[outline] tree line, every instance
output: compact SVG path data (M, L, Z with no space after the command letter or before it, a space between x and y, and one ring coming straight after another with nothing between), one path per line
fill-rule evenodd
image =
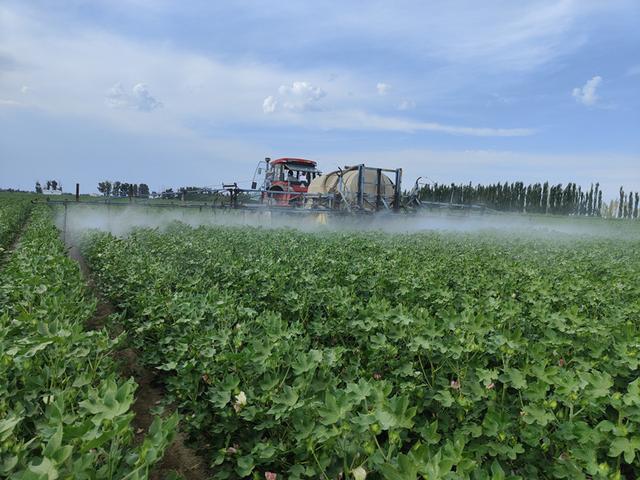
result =
M498 211L527 213L570 215L601 216L612 209L612 205L603 205L603 193L598 182L587 190L573 183L552 185L547 182L526 185L522 182L500 183L486 185L460 184L426 184L419 191L420 200L428 202L448 203L468 205L479 204ZM639 194L631 192L627 195L621 186L619 200L614 211L606 215L620 218L638 218Z
M617 218L630 218L637 219L639 216L639 210L640 194L637 192L629 192L628 197L625 193L622 187L620 187L619 196L618 208L617 213Z
M56 180L47 180L45 186L46 184L46 190L49 191L58 191L62 192L62 187L61 183ZM41 183L38 181L36 181L35 186L35 192L38 193L43 193L43 189Z
M150 193L148 185L144 183L139 184L116 181L112 182L107 180L100 182L99 181L97 190L105 196L126 197L149 197Z

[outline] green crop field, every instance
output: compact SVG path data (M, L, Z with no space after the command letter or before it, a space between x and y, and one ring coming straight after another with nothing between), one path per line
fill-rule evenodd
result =
M31 208L31 201L32 196L28 195L0 193L0 254L2 254L16 236L19 230L24 223L28 215Z
M640 241L557 234L551 238L482 234L425 233L405 235L373 233L308 233L240 227L189 227L177 224L164 231L139 229L125 239L98 232L86 239L83 249L102 291L122 310L121 321L147 364L163 371L167 395L183 415L183 422L215 468L215 478L263 478L267 471L282 478L384 478L392 480L423 478L634 478L640 474L640 383L638 379L640 310Z
M179 428L185 432L216 479L513 479L546 478L620 479L640 477L640 281L640 222L519 217L524 223L514 230L442 231L411 233L304 231L243 226L191 226L174 221L160 225L162 215L141 211L159 228L137 228L117 236L97 229L81 235L81 250L98 290L116 309L105 328L88 327L97 305L75 262L68 257L50 207L0 197L5 254L0 270L0 477L23 479L88 478L147 478ZM136 382L121 376L119 362L112 352L132 346L145 367L157 372L166 405L178 413L157 421L141 441L134 441L132 405L136 398ZM102 207L88 207L83 215L70 208L68 226L78 229ZM196 225L198 212L183 218ZM114 222L128 218L109 213Z
M88 331L86 324L94 312L96 303L89 293L75 262L68 258L48 208L41 206L35 208L15 250L11 251L6 263L0 266L0 478L29 480L80 479L146 479L149 470L162 454L173 433L177 417L169 417L165 422L157 421L144 441L136 446L132 445L131 406L134 401L135 383L119 377L110 354L118 344L104 331ZM0 197L0 212L11 212L11 224L3 223L10 238L21 228L16 219L23 214L23 202L15 203L15 197Z

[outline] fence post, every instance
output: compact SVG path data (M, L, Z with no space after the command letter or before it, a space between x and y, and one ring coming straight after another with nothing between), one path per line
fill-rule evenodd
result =
M358 165L358 182L357 203L359 208L362 209L364 206L364 199L365 177L365 169L364 164Z
M68 205L66 199L64 202L64 211L63 230L63 243L66 247L66 241L67 221L67 215Z

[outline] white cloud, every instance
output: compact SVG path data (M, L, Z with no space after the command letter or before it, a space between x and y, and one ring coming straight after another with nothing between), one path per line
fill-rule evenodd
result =
M125 108L129 107L130 101L129 95L125 91L121 83L117 83L110 88L105 98L105 102L109 107L114 108Z
M26 94L30 92L30 88L26 85L23 85L20 90L22 94Z
M267 114L274 113L276 109L277 105L277 101L274 96L269 96L264 99L263 104L263 112Z
M269 96L263 100L263 113L273 113L279 110L290 112L302 112L319 109L318 103L322 98L326 96L326 92L320 88L315 86L308 82L304 81L295 81L290 85L280 85L277 96Z
M147 112L153 111L158 108L162 107L162 103L150 94L148 88L145 84L141 83L136 84L132 89L130 93L126 92L121 83L119 82L110 88L105 98L105 103L112 108L127 108Z
M376 89L378 94L381 95L386 95L390 90L392 85L381 82L376 84Z
M599 98L597 95L596 91L598 87L602 81L602 77L598 76L594 76L594 77L587 81L583 87L577 87L573 89L572 96L580 103L587 106L591 106L595 105Z
M162 103L155 98L150 94L148 89L146 85L141 83L137 83L133 88L133 96L136 100L135 104L138 109L144 111L151 111L162 106Z
M3 38L4 47L22 59L20 66L0 77L0 92L18 92L23 85L37 84L38 88L30 92L30 106L53 114L108 121L117 129L133 132L144 132L207 141L207 135L192 125L202 125L205 118L207 126L234 124L256 126L276 123L283 127L404 131L428 131L459 135L490 136L531 135L534 130L459 126L381 116L369 113L371 83L369 78L360 77L351 71L340 71L334 80L327 83L327 91L318 86L327 76L324 70L288 70L254 62L223 62L213 57L151 41L144 42L101 30L63 28L35 14L25 15L0 7L0 14L7 16ZM138 111L156 110L154 114L140 123ZM111 108L104 108L95 100L106 96L105 101ZM140 79L148 79L152 89L138 83ZM100 85L114 85L106 94ZM291 78L302 78L306 81L287 82ZM307 111L314 111L314 115L298 115ZM160 99L167 105L159 110ZM74 83L74 88L69 88L70 78ZM280 112L288 115L265 115ZM48 49L40 48L44 41ZM13 98L8 93L1 98Z
M398 104L397 108L398 110L403 111L414 109L416 106L416 102L412 100L408 99L404 99Z
M256 104L264 99L266 89L277 87L285 79L298 74L253 62L227 62L166 43L133 39L108 30L72 25L61 25L58 17L52 18L45 13L25 6L6 7L0 0L1 50L11 52L12 58L19 58L10 69L4 70L0 67L0 98L13 98L23 85L29 85L28 107L60 116L71 116L106 121L119 130L160 134L188 134L194 118L216 123L264 121L261 112L256 112ZM154 110L145 122L139 122L139 112L146 110ZM143 78L149 86L138 85Z

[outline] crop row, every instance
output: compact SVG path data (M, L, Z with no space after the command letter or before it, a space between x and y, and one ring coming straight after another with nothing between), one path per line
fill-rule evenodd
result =
M11 254L0 275L0 477L16 479L141 479L146 478L150 467L160 458L172 434L177 418L173 416L164 422L157 420L142 444L136 447L132 445L132 405L136 385L132 379L125 381L118 377L115 365L110 354L119 340L111 340L105 331L85 331L85 322L92 316L96 306L95 300L87 291L76 263L68 258L46 207L35 207L17 249Z
M83 248L103 290L121 309L126 328L147 362L168 373L166 389L185 416L192 433L208 448L219 478L240 478L275 473L286 478L384 478L392 480L423 478L634 478L640 474L640 383L637 379L640 306L640 245L637 241L512 239L479 235L308 234L287 230L213 227L191 228L175 224L165 232L138 230L122 240L107 234L93 234Z
M10 242L14 239L20 228L27 218L31 207L30 199L25 196L6 196L0 196L0 253L9 246Z

